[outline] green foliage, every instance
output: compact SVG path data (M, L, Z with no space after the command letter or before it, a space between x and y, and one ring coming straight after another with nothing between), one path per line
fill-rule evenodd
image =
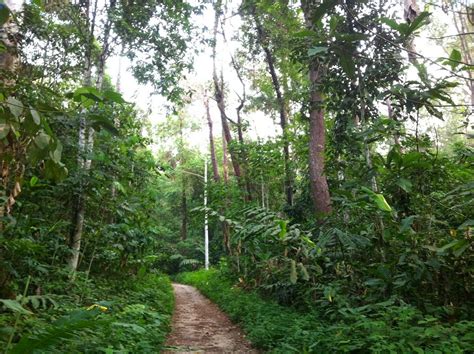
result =
M270 300L263 298L256 293L243 290L240 284L235 284L216 270L180 274L179 280L197 287L202 292L221 307L232 319L241 324L251 342L259 348L272 352L291 353L309 352L313 353L328 352L355 352L359 351L370 352L440 352L461 353L470 350L474 344L472 333L474 326L473 321L463 321L453 324L444 324L436 317L423 314L413 306L392 300L359 307L338 306L334 311L328 311L331 305L313 307L310 311L300 312L293 308L281 306Z
M21 313L24 316L18 324L19 341L12 346L9 353L55 352L114 351L134 351L144 352L158 350L163 344L168 331L174 302L170 280L163 276L148 273L141 277L137 277L126 283L119 278L111 279L98 277L91 280L77 273L76 284L71 287L67 278L57 279L47 286L55 294L43 297L54 299L54 307L40 308L33 305L33 296L21 303L28 304L31 311L23 309ZM0 314L0 322L4 328L8 328L11 317ZM12 304L14 300L2 300L2 303ZM16 310L19 305L8 307ZM5 339L0 335L0 343Z

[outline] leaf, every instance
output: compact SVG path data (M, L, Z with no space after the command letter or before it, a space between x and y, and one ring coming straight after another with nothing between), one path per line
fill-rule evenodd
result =
M32 176L29 183L31 187L34 187L37 183L39 181L38 177L34 176Z
M361 190L367 193L376 204L380 210L390 212L393 210L392 209L385 199L383 195L381 194L376 193L366 187L361 187Z
M56 148L54 151L50 152L50 156L53 161L60 164L62 152L63 151L63 147L59 140L57 143Z
M453 253L456 258L460 257L470 246L470 244L468 240L464 239L463 240L459 240L459 241L453 248Z
M405 191L405 192L410 193L412 189L413 185L410 181L404 178L400 178L397 182L397 185Z
M387 25L394 30L399 31L400 31L400 25L394 20L389 18L383 17L379 20L383 23Z
M449 57L449 61L447 63L450 67L451 65L451 69L455 69L460 63L462 59L462 57L461 52L457 49L453 48Z
M425 25L429 22L428 19L431 14L431 13L424 11L425 12L421 12L409 26L408 30L403 34L408 37L423 26Z
M322 53L326 53L328 49L328 47L313 47L309 49L308 50L308 56L310 57L315 56Z
M15 312L26 315L32 315L33 313L23 308L19 302L15 300L5 299L0 299L0 302L7 308Z
M38 112L34 109L30 109L30 112L34 122L38 125L40 125L41 121L41 119Z
M15 98L10 96L7 100L7 104L12 114L17 118L22 114L24 107L22 102Z
M92 100L96 102L100 102L104 99L103 98L99 91L94 87L83 87L76 89L73 94L73 96L76 101L80 101L82 97L84 97Z
M123 194L125 195L126 193L126 191L124 187L120 182L116 181L114 181L113 184L117 190L118 190Z
M306 281L310 280L309 279L309 275L305 266L300 262L299 264L298 262L298 265L300 269L302 275L302 279Z
M93 114L88 117L93 121L92 125L93 127L96 131L100 131L102 128L114 135L118 135L118 133L119 133L117 129L114 125L112 121L105 117L100 115Z
M339 51L339 58L341 66L346 74L351 78L354 78L356 73L356 69L355 64L352 57L348 54L341 51Z
M383 195L382 194L378 194L376 193L373 197L376 203L380 210L390 212L392 211L392 209L385 199Z
M50 136L43 132L41 132L35 137L34 142L38 148L43 149L45 149L49 145L51 138Z
M135 332L139 334L142 334L146 332L145 328L142 327L133 323L125 323L119 322L115 322L111 324L114 326L119 326L121 327L130 329Z
M287 233L287 221L283 220L279 220L280 231L278 235L281 241L282 240L285 238L285 237Z
M0 3L0 26L3 26L8 20L10 15L10 11L8 7L4 3Z
M122 104L126 102L123 98L121 94L114 91L108 90L104 92L103 93L104 98L110 101L115 103Z
M416 217L416 215L411 215L411 216L404 218L401 223L400 232L403 233L411 229L411 226Z
M52 180L56 181L60 181L66 178L68 173L67 169L63 163L57 163L52 160L47 160L45 164L45 177Z

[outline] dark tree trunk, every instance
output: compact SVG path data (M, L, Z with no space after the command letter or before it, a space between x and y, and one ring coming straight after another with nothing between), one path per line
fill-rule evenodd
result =
M322 66L313 59L309 64L310 103L309 126L309 168L311 195L316 213L320 215L329 214L332 210L329 189L325 172L325 136L324 113L322 105L322 97L319 88L321 82ZM313 16L313 7L318 6L310 1L302 1L302 7L307 28L313 30L312 14Z

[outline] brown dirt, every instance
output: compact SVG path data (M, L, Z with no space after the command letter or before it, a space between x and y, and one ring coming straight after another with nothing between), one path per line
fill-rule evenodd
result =
M190 286L179 284L173 284L176 304L172 322L172 330L166 342L166 350L162 353L258 353L245 338L241 330L229 320L229 319L218 307L201 294L194 288Z

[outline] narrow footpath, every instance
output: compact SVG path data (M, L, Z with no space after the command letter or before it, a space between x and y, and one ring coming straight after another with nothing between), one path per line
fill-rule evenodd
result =
M172 331L169 336L166 343L167 350L163 353L258 353L245 338L241 330L235 325L230 320L217 306L206 298L195 288L187 285L177 284L173 284L175 296L175 310L172 321Z

